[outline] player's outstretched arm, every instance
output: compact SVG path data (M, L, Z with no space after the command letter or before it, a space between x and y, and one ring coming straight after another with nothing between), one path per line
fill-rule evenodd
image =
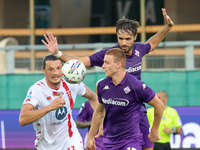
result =
M61 98L62 96L61 94L59 97L54 100L53 101L50 105L47 106L37 110L33 110L34 106L30 104L24 104L21 109L21 111L19 117L19 122L21 126L24 126L28 124L32 123L36 121L45 115L49 112L53 110L55 110L59 108L59 107L63 107L65 104L65 100Z
M154 119L152 127L148 137L149 137L149 140L153 143L161 139L160 135L159 134L159 130L158 132L160 123L163 113L164 109L164 105L162 101L157 97L157 95L155 95L155 97L149 102L147 103L150 105L154 107Z
M174 24L170 17L168 16L165 8L162 8L162 13L166 24L164 28L157 33L149 39L148 38L147 42L150 43L151 47L151 50L149 51L153 51L165 37L170 30L174 25Z
M42 41L45 46L46 44L46 46L49 51L50 52L62 61L65 62L72 59L77 59L81 61L86 67L90 67L91 65L90 60L88 56L86 57L81 57L73 56L65 54L58 50L58 44L56 36L55 38L54 35L50 32L46 32L48 33L44 34L44 39L45 37L46 43L42 38L41 42Z

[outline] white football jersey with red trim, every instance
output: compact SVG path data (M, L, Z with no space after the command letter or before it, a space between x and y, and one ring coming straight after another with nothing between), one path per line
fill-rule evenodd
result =
M50 112L32 124L36 133L35 148L43 150L43 149L48 150L60 150L65 149L65 150L74 145L70 145L70 138L73 139L72 137L75 135L81 136L80 135L77 128L75 123L72 117L72 109L76 99L76 96L79 95L81 96L85 94L86 90L85 86L82 82L78 84L69 84L63 80L62 79L61 84L59 89L53 89L48 86L44 77L43 79L37 82L29 88L27 95L23 103L24 104L30 104L34 106L34 110L40 109L52 103L52 101L56 98L61 94L63 94L62 98L66 101L65 107L61 107L56 110ZM82 145L82 140L80 142Z

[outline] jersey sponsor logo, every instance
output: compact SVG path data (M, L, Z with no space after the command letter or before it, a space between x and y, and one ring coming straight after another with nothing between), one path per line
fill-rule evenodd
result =
M141 66L134 67L130 67L127 69L125 70L129 73L139 71L141 70L142 66L140 65Z
M104 90L110 89L107 84L103 89Z
M56 117L58 120L62 120L64 117L65 119L65 117L67 114L67 108L65 107L61 107L57 109L55 113L56 113Z
M125 89L124 87L124 90L126 94L130 92L130 89L128 85Z
M132 147L128 147L127 150L138 150L136 148Z
M129 103L129 101L125 99L117 98L112 98L114 99L110 98L108 99L102 98L102 102L105 104L108 104L120 106L127 106Z
M135 55L139 57L139 51L137 50L135 50Z

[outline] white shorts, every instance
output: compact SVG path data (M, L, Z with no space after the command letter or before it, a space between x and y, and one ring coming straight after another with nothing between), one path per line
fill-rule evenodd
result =
M49 144L44 138L39 141L41 142L37 143L35 144L37 144L36 149L41 150L84 150L83 145L82 137L81 137L80 133L76 132L78 133L74 133L72 137L67 137L67 140L65 137L64 139L62 138L58 139L57 137L57 143L56 145L54 141L53 140L52 144ZM58 142L59 140L59 144Z
M70 138L68 139L67 144L67 149L65 150L84 150L82 138L80 135L81 134L76 134L74 135Z

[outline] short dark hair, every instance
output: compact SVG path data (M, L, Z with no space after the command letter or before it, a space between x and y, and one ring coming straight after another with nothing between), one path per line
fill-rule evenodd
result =
M125 68L126 64L126 56L124 52L125 51L123 51L119 48L113 48L109 50L104 54L107 55L113 55L115 59L114 62L121 62L122 63L122 67Z
M117 21L116 26L116 32L117 34L119 30L124 30L124 31L129 33L130 30L134 36L135 35L137 34L137 29L139 26L139 22L135 20L130 20L126 18L123 16L122 18Z
M60 60L58 58L51 54L48 54L50 55L45 56L42 62L42 68L45 69L46 63L46 61L51 60L49 61L53 61Z

